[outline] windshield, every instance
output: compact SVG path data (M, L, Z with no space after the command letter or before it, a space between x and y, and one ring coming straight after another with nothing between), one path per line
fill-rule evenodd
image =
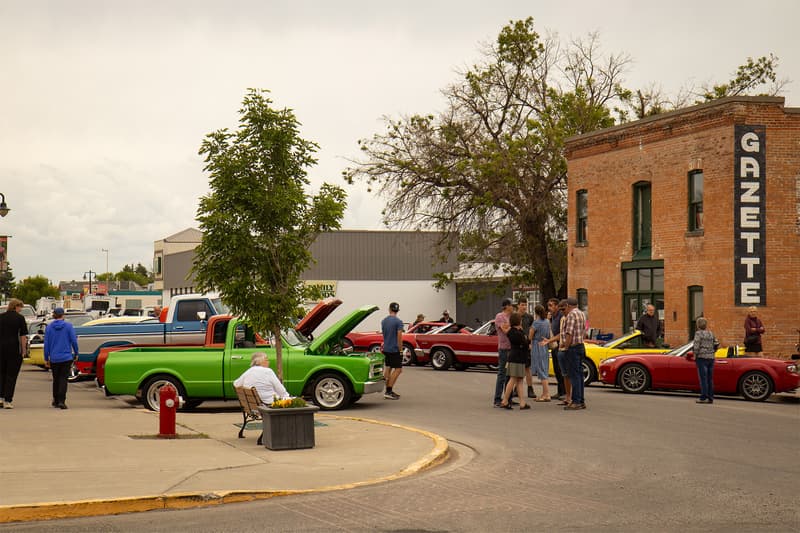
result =
M32 318L36 316L36 315L35 311L29 306L25 306L20 310L20 314L25 317L30 317Z
M219 314L230 314L229 308L218 298L214 298L210 300L212 304L218 315Z
M689 342L689 343L674 349L669 352L668 351L668 355L675 356L682 356L684 355L693 348L693 342Z
M286 329L282 332L284 341L291 346L297 346L310 343L308 339L301 333L294 329Z

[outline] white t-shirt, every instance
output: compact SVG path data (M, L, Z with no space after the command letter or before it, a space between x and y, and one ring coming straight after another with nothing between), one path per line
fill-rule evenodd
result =
M259 366L253 366L248 369L238 378L233 383L234 387L256 388L262 401L266 405L272 404L273 398L285 399L290 397L287 391L283 385L278 379L273 370L267 367Z

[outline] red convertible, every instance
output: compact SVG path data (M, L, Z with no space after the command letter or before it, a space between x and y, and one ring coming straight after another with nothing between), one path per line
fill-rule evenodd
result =
M676 390L699 391L699 382L691 342L665 354L628 354L605 359L600 367L600 378L604 383L616 386L629 393L639 393L649 390ZM738 349L728 349L729 357L716 359L713 373L714 393L724 395L740 395L750 401L765 401L772 393L792 391L800 386L800 369L795 361L738 356Z

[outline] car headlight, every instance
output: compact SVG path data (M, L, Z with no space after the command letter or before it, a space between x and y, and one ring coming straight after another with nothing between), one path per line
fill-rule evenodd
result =
M795 373L800 373L798 370L798 366L795 364L791 364L786 367L788 372Z
M608 358L601 361L601 364L610 364L615 362L616 360L615 356L610 358Z

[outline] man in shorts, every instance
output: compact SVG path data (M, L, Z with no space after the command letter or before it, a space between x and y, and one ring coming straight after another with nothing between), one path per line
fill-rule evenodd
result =
M401 350L404 325L401 319L396 315L399 311L399 304L393 301L389 306L389 315L382 320L381 327L383 338L383 353L385 357L385 371L386 387L384 399L397 400L401 397L393 391L393 387L402 371L402 359Z

